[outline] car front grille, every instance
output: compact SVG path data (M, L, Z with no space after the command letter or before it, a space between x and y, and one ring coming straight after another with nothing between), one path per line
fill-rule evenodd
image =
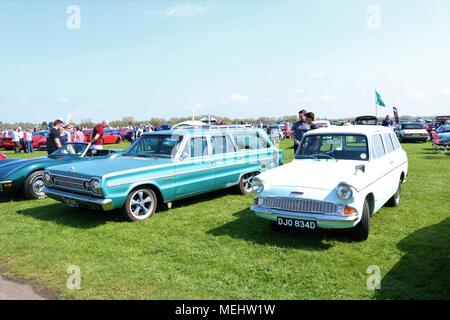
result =
M275 209L298 212L307 213L335 214L341 214L344 206L334 203L321 201L308 199L304 199L288 197L261 197L258 205L271 209Z
M85 189L83 185L84 182L89 180L78 178L65 176L57 175L51 175L54 177L53 182L53 187L59 187L63 189L69 189L74 191L78 191L84 193L90 193L90 191Z

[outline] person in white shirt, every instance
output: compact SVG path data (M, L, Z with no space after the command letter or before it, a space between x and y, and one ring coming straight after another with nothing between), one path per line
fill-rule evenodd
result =
M15 154L20 153L21 147L21 139L23 139L23 134L20 127L18 127L13 133L13 140L12 140L15 144Z
M26 145L27 153L33 153L32 140L32 134L30 129L26 129L25 138L26 136Z

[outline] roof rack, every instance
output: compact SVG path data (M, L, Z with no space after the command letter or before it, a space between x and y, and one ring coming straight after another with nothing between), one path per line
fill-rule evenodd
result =
M173 128L174 130L183 129L204 129L208 130L227 129L236 129L253 128L253 126L251 125L210 125L206 124L203 126L178 126Z

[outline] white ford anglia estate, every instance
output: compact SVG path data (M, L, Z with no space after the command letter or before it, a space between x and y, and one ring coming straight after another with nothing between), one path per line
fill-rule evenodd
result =
M253 188L256 194L251 207L258 217L272 221L274 228L283 226L301 229L314 229L318 228L333 229L351 229L355 239L361 241L367 239L369 233L371 216L386 204L390 206L398 206L400 202L400 184L406 180L408 172L408 158L392 129L380 126L344 126L312 130L305 134L292 162L260 174L253 179Z

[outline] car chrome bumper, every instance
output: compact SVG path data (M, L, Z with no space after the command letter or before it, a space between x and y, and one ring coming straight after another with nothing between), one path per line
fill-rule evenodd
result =
M70 206L78 206L107 211L114 209L112 199L107 199L97 198L87 195L83 195L71 193L60 190L52 189L45 187L43 191L49 197L64 203ZM70 204L70 201L73 201L72 204Z
M297 212L274 209L265 208L257 205L252 205L250 209L259 217L267 220L276 221L278 217L284 217L296 219L311 220L316 222L319 228L331 229L336 228L340 229L351 228L355 226L359 222L358 215L342 216L326 214L318 214Z
M9 181L0 181L0 192L5 193L12 193L14 191L13 186L13 181L7 180ZM8 185L9 186L4 186L4 185Z

